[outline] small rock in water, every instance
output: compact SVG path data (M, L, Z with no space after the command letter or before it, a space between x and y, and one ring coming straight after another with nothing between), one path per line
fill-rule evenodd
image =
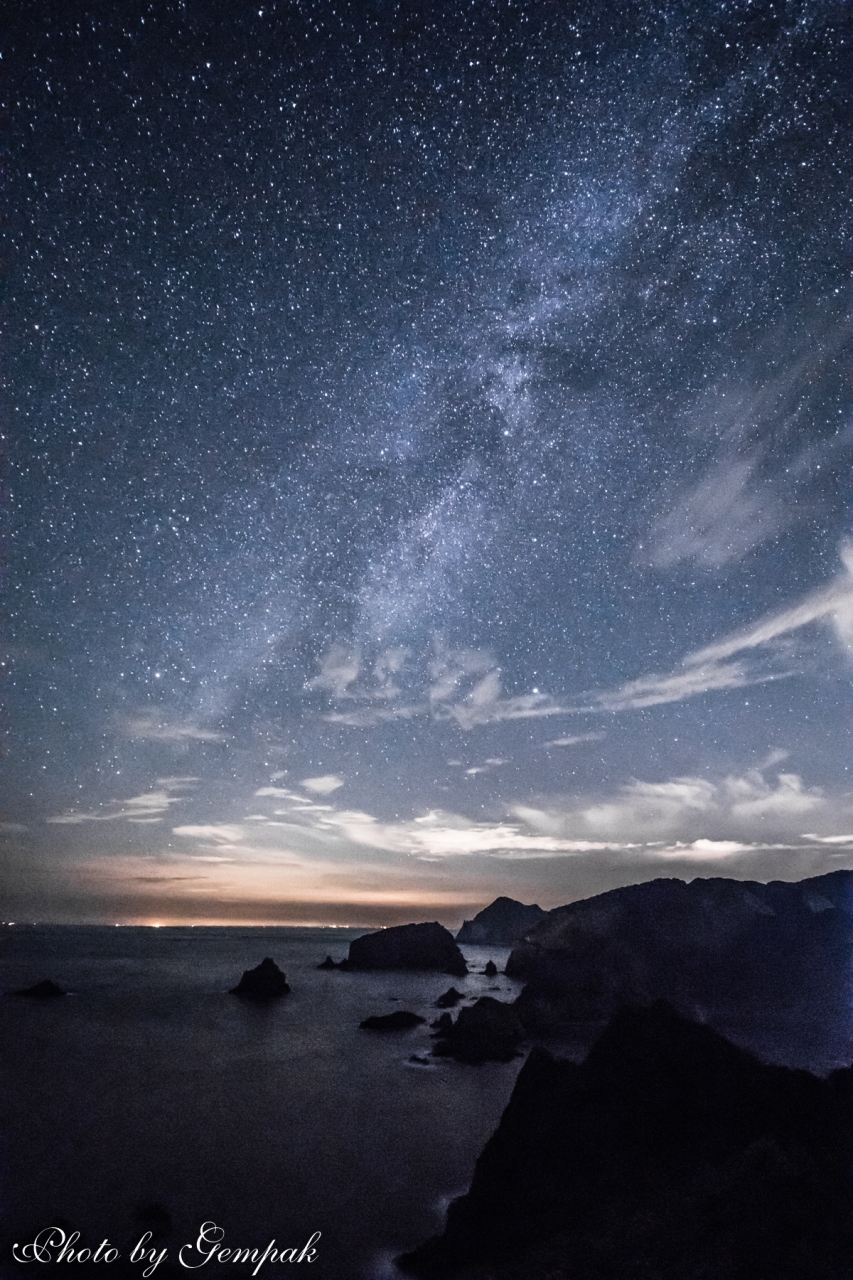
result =
M55 983L50 980L43 980L28 988L19 989L11 993L15 995L39 999L44 999L53 998L66 995L67 993Z
M497 975L498 971L496 964L491 960L489 960L486 965L483 972L486 976L493 977Z
M440 1015L439 1018L430 1024L433 1028L438 1028L438 1034L445 1034L453 1025L453 1020L450 1013L446 1012Z
M455 987L452 986L438 998L435 1003L435 1007L440 1008L449 1008L454 1007L463 996Z
M392 1031L409 1029L424 1022L425 1019L410 1011L400 1010L387 1015L375 1015L367 1018L359 1024L360 1029L365 1029L379 1031Z
M508 1061L517 1056L524 1031L514 1006L484 995L473 1007L462 1009L455 1023L439 1032L440 1038L433 1051L436 1056L450 1056L461 1062L478 1064L489 1060Z
M267 957L256 968L245 971L238 985L230 990L232 994L259 999L265 999L287 995L291 990L286 981L285 975L271 958Z
M329 954L324 961L316 966L318 970L334 970L340 967L332 958Z

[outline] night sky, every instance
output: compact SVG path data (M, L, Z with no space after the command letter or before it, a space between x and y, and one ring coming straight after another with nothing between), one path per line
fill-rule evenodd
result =
M10 607L3 823L5 918L28 921L383 923L438 918L453 926L501 892L546 906L660 875L792 879L853 865L853 803L849 742L853 577L850 397L845 385L844 284L849 242L849 7L838 0L598 3L549 0L99 3L39 0L15 7L4 61L10 116L7 579Z

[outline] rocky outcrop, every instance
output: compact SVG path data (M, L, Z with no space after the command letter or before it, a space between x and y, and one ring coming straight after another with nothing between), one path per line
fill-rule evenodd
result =
M471 920L464 921L456 936L457 943L475 945L512 946L539 924L549 914L537 905L526 905L502 895L481 911Z
M232 994L255 999L267 999L287 995L291 990L283 973L269 956L253 969L244 972L238 985L230 990Z
M498 972L496 964L490 959L486 964L483 971L484 975L491 977L497 976Z
M363 1020L359 1025L361 1029L380 1031L393 1031L406 1030L425 1022L424 1018L412 1012L404 1010L399 1010L387 1015L374 1015Z
M37 999L50 999L67 995L66 991L50 980L45 979L27 988L19 989L8 994Z
M463 997L462 993L458 991L455 987L451 986L448 990L441 995L435 1002L435 1007L446 1009L454 1007Z
M707 1027L681 1017L667 1004L618 1012L581 1065L556 1059L540 1048L530 1052L499 1125L478 1160L469 1193L451 1204L444 1234L397 1261L404 1273L427 1280L474 1276L484 1280L706 1280L847 1280L853 1255L853 1202L850 1159L853 1148L853 1067L822 1080L803 1071L767 1066Z
M513 1005L485 996L478 999L474 1005L461 1010L455 1022L450 1022L450 1015L446 1015L448 1022L440 1023L437 1042L433 1052L435 1056L450 1056L461 1062L477 1064L490 1060L508 1061L517 1056L520 1043L524 1037L524 1031L519 1017Z
M338 970L346 967L346 961L335 962L329 954L324 961L316 966L318 970Z
M437 922L391 927L359 938L350 943L347 967L352 970L393 969L430 970L462 976L468 972L466 963L450 932Z
M850 988L849 954L853 941L853 871L841 871L806 881L759 883L720 878L692 880L661 879L612 891L556 909L510 953L506 974L527 981L518 1005L529 1028L551 1029L573 1020L606 1019L622 1004L665 998L687 1015L773 1010L777 1016L821 1018L827 1023L847 1017Z

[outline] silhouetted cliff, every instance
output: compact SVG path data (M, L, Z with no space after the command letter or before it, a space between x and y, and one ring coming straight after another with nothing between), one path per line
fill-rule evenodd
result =
M511 946L542 921L549 914L536 904L526 905L502 895L481 911L471 920L464 921L456 936L457 943L501 946Z
M686 1013L774 1011L774 1015L815 1019L827 1024L849 1017L851 947L853 943L853 871L841 871L796 883L774 882L765 884L720 878L685 881L665 879L618 889L556 909L511 952L506 972L527 982L518 1005L528 1027L553 1029L564 1021L606 1018L624 1004L664 998Z
M849 1280L853 1266L851 1159L853 1152L853 1069L840 1070L824 1081L804 1071L768 1066L706 1027L683 1018L664 1002L625 1010L615 1016L581 1065L555 1059L540 1048L533 1051L522 1069L500 1124L478 1160L469 1194L451 1203L445 1233L398 1260L405 1273L427 1280L749 1280Z

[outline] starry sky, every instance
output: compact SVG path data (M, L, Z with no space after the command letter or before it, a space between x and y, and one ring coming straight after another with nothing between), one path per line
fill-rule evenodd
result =
M6 503L8 630L2 854L5 917L62 922L388 924L435 917L452 926L500 893L549 906L658 875L793 879L853 865L853 787L849 743L853 602L851 423L844 324L849 202L847 6L839 0L583 0L122 0L36 0L13 13L4 60L11 125Z

